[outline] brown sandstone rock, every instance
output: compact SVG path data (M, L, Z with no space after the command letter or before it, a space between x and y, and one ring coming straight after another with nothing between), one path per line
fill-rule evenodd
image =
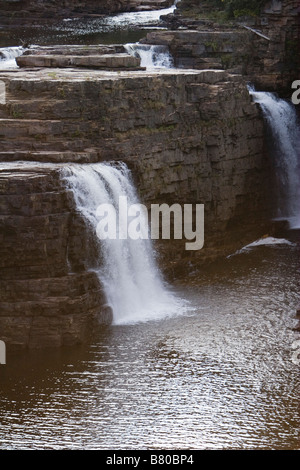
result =
M66 161L87 162L118 160L125 161L132 170L142 202L148 205L152 203L205 204L205 247L197 253L184 251L185 240L158 242L161 266L168 274L177 275L188 263L200 264L231 252L265 232L261 225L266 220L267 202L266 173L268 166L263 147L263 122L257 107L252 103L243 79L220 70L181 70L116 72L75 69L43 69L20 69L12 75L8 72L0 74L0 79L6 82L7 104L0 106L1 161L0 172L1 242L1 262L0 323L1 339L7 342L8 347L31 347L56 346L84 341L92 324L110 322L111 315L97 277L87 270L95 253L89 243L84 222L77 213L72 196L64 187L59 177L59 165ZM21 159L39 163L25 164L12 162Z

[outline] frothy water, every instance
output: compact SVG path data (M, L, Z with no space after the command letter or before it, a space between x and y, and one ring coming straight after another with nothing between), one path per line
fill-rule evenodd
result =
M254 248L256 247L263 246L284 246L282 245L296 246L296 244L284 238L278 238L267 236L269 237L264 237L257 240L243 247L242 249L238 250L234 253L227 256L227 258L230 258L239 254L248 252Z
M125 48L129 54L135 57L139 57L141 60L140 66L145 67L147 70L155 68L173 68L173 60L170 54L168 47L163 45L149 45L136 43L134 44L129 44L125 45Z
M16 68L18 67L15 59L24 53L24 48L20 46L15 46L17 47L10 47L0 48L0 70L4 70L9 69Z
M277 203L276 219L288 219L291 229L300 228L300 128L295 108L293 104L285 100L278 98L275 94L267 92L258 92L249 87L249 91L255 102L259 104L263 112L264 117L270 130L272 140L271 149L274 162L276 181Z
M123 13L110 17L106 18L106 24L112 26L123 27L127 27L131 25L138 26L142 26L156 24L159 20L162 15L167 15L173 13L179 0L175 0L173 6L164 9L149 11L133 12Z
M97 273L106 293L107 301L113 310L115 324L133 323L143 321L158 319L184 311L184 303L173 295L165 285L160 272L156 264L153 247L150 239L119 239L122 235L119 231L116 239L107 238L103 240L97 240L98 248L96 266L91 266ZM119 197L127 196L128 206L139 203L138 197L131 179L130 171L124 163L116 165L99 163L86 165L71 165L62 171L63 177L73 193L77 209L82 215L86 221L92 234L96 237L99 220L96 213L100 204L110 204L115 207L118 219L124 217L123 213L118 212Z
M107 16L96 18L88 18L83 21L81 18L66 18L60 23L51 27L52 30L57 32L58 35L79 36L88 36L87 40L89 41L92 35L102 35L97 42L102 42L106 35L112 35L110 43L120 42L115 35L122 34L121 43L124 44L126 42L134 41L135 39L127 37L127 41L123 41L125 32L137 32L142 30L161 28L160 19L161 16L173 13L179 0L176 0L172 6L168 8L150 11L130 12L121 13L113 16Z

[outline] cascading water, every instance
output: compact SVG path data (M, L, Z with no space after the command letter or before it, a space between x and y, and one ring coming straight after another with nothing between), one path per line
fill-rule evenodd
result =
M59 36L62 33L69 40L71 36L80 37L88 35L88 42L93 34L97 35L97 42L99 42L99 38L98 34L105 36L100 39L100 43L104 39L106 44L108 35L112 35L111 43L115 43L116 39L118 44L121 36L121 41L123 45L125 36L128 32L131 38L127 42L132 41L136 34L140 37L139 31L142 27L143 30L147 29L160 28L160 17L173 13L179 0L175 0L171 7L162 9L154 10L134 11L122 13L116 15L104 17L86 18L83 21L80 17L74 18L65 18L61 23L51 26L52 30L56 31ZM122 34L119 36L118 32Z
M286 100L280 99L273 93L265 92L258 92L249 86L249 92L255 102L259 104L263 112L264 117L270 130L271 142L270 146L273 158L275 170L276 187L277 207L276 219L287 219L291 229L300 228L300 128L299 123L294 105Z
M155 261L152 245L150 239L142 239L134 240L130 238L122 239L118 235L116 239L107 238L98 242L99 253L96 254L96 267L90 267L96 271L105 290L107 301L113 310L114 324L131 323L156 319L175 314L182 310L183 305L165 286ZM128 207L138 202L136 191L131 181L130 172L125 164L114 165L99 163L86 165L70 165L62 170L62 175L64 180L73 193L77 209L83 216L95 237L99 220L97 216L97 208L103 204L111 204L116 210L118 219L125 215L118 213L119 197L126 196Z
M16 46L18 47L12 47L0 48L0 70L6 69L17 68L17 64L16 63L15 58L19 56L24 52L24 48L20 46L21 47Z
M128 44L124 46L128 53L133 56L138 57L141 59L140 65L148 70L155 68L173 68L173 60L170 54L167 46L161 45L151 45L136 43L132 44Z
M145 25L156 25L162 15L167 15L173 13L176 7L180 0L175 0L173 5L171 7L163 9L144 11L140 11L124 13L121 13L115 16L107 17L106 22L110 27L127 27L131 25L137 26L137 25L145 27Z
M167 46L163 45L154 45L142 44L138 42L136 43L131 43L124 45L125 48L129 54L135 57L139 57L141 61L140 65L148 70L161 68L173 68L174 66L172 57ZM168 9L149 12L141 12L136 14L140 16L144 24L159 21L160 16L169 14L175 11L177 3L181 0L175 0L173 6ZM114 18L120 18L122 19L125 14L121 14Z

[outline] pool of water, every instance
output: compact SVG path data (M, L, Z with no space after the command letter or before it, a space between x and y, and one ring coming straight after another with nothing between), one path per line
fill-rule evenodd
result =
M197 449L299 449L299 361L295 360L294 342L299 339L299 333L294 331L296 310L299 300L299 245L279 245L257 246L225 260L200 273L195 272L183 281L177 281L173 287L178 296L188 300L191 308L182 315L131 325L115 325L95 333L89 344L79 347L8 355L6 366L0 366L0 449Z

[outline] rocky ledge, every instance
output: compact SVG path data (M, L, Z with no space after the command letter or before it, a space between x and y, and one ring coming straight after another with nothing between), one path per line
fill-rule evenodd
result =
M103 46L103 45L83 47L74 45L74 46L57 47L53 46L39 47L36 46L27 50L20 56L16 58L17 65L22 68L38 68L42 67L51 68L86 68L95 70L99 69L110 70L125 70L129 71L142 69L140 66L140 59L128 54L122 45Z
M299 53L300 35L300 8L298 0L276 0L263 2L263 6L259 15L239 16L226 20L224 14L224 8L221 3L216 7L211 0L180 0L174 13L164 17L164 23L170 31L164 32L153 32L145 41L151 43L161 43L168 44L171 49L177 66L201 68L204 66L240 72L262 90L273 91L291 97L291 83L300 76L300 57ZM218 21L222 12L222 21Z

